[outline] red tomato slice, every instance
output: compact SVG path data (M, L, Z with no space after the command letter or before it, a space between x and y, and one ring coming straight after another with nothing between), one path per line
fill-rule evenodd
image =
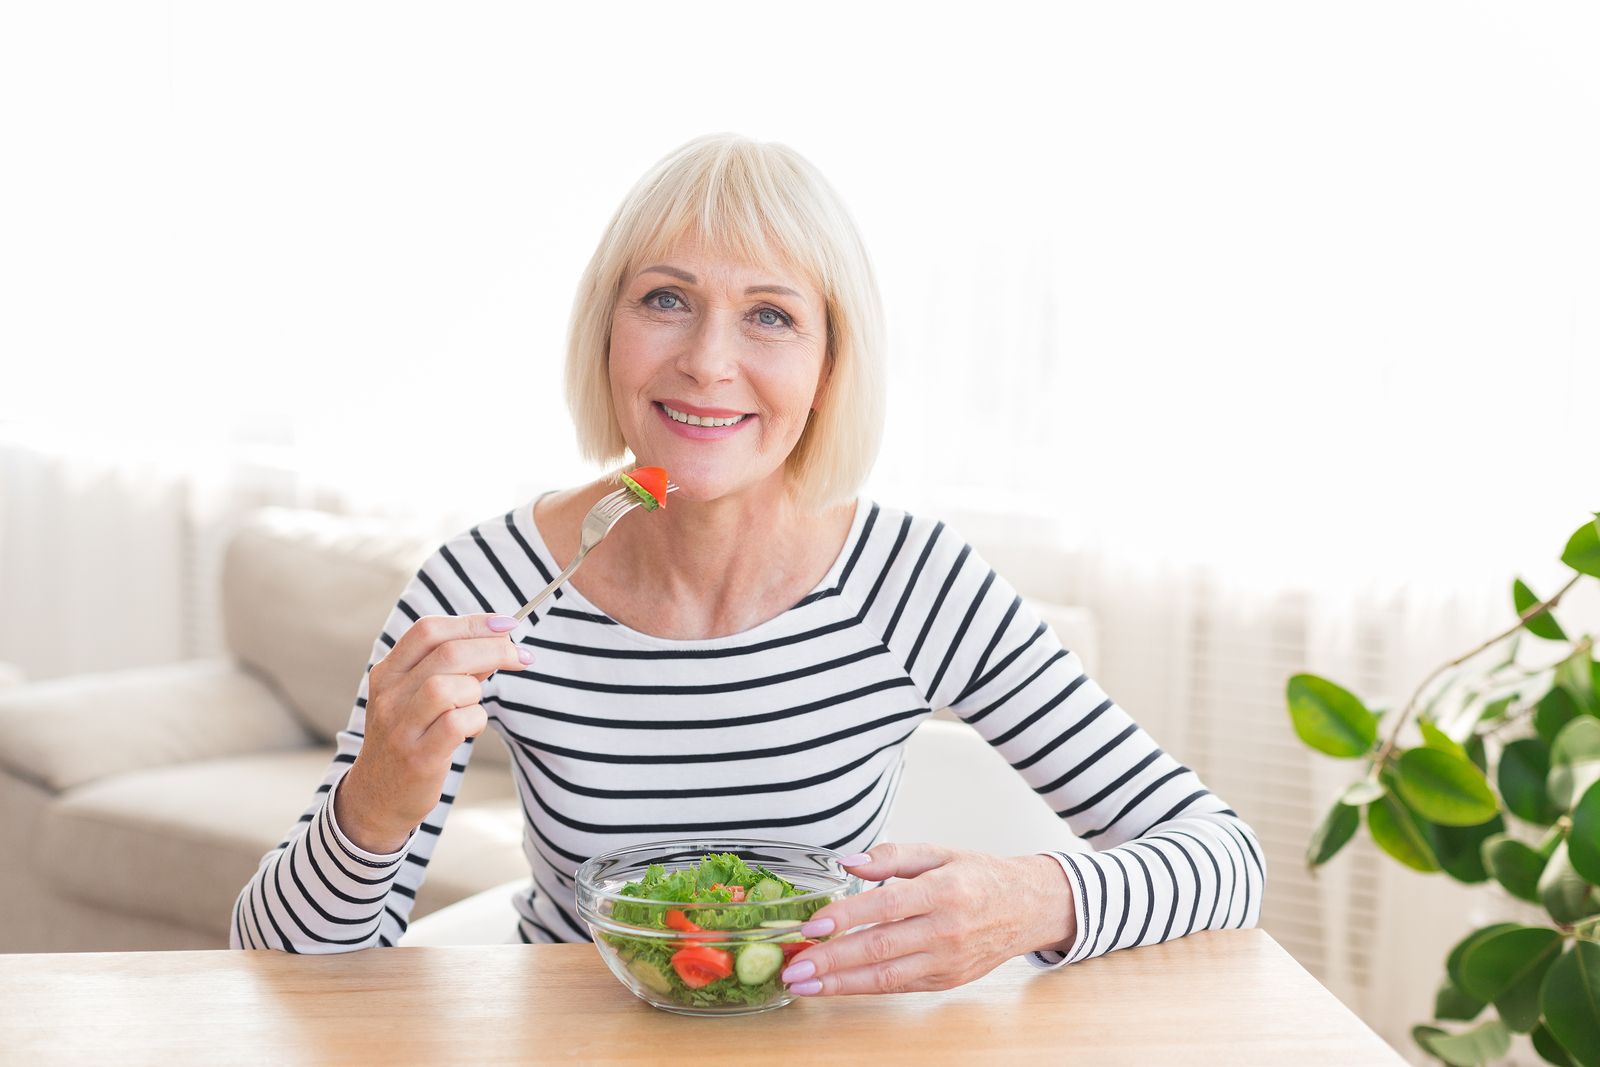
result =
M784 960L787 961L797 954L818 944L817 940L802 940L804 941L786 942L781 944Z
M628 472L629 476L642 488L651 494L662 507L666 507L668 495L667 490L668 475L662 467L641 467Z
M725 889L729 891L732 902L737 903L746 901L746 891L745 887L737 885L729 886L719 883L715 883L710 887L712 890Z
M664 916L665 925L669 928L684 932L697 932L703 928L689 919L682 909L669 909Z
M730 952L697 945L681 949L671 957L672 966L684 984L692 988L700 988L716 980L727 977L733 973L733 958Z

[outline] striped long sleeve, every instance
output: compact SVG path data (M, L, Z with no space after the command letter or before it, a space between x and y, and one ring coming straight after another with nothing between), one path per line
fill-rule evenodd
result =
M1250 926L1258 921L1266 876L1261 851L1251 828L1187 768L1169 755L1087 675L1079 655L1063 647L1022 598L965 543L939 523L906 520L902 567L906 572L897 601L877 605L886 643L903 662L932 707L948 707L985 737L1077 836L1099 851L1051 853L1066 872L1077 910L1077 936L1065 952L1045 951L1029 955L1038 966L1054 967L1129 947L1151 944L1204 929Z
M369 673L414 622L426 614L460 614L457 604L470 604L470 598L449 564L460 543L452 542L435 551L407 585L374 643L346 728L337 734L335 754L309 805L279 845L264 856L255 875L239 894L233 909L230 939L232 948L278 949L294 953L333 953L395 944L407 927L412 907L471 753L472 740L463 743L455 752L438 804L410 836L401 851L383 856L361 849L342 832L333 816L337 789L359 753L364 739Z
M516 932L525 942L578 942L591 936L577 914L572 881L578 865L603 851L674 836L737 836L792 840L852 853L880 840L900 783L906 741L935 708L952 708L994 746L1077 834L1101 851L1058 855L1077 907L1079 933L1067 952L1032 955L1045 967L1211 927L1249 925L1258 916L1265 873L1251 829L1187 769L1171 758L1088 678L1077 655L1061 648L1009 586L943 525L861 499L838 558L818 584L788 610L741 633L699 640L664 639L620 623L569 583L511 636L536 654L528 669L498 672L482 689L490 726L507 742L524 819L523 847L532 882L517 900ZM471 744L459 747L437 806L397 855L375 856L355 848L334 823L331 799L363 742L366 680L313 803L239 896L234 915L234 945L329 953L398 941L470 756ZM423 564L374 643L369 668L422 615L513 612L560 569L534 523L534 500L448 540Z

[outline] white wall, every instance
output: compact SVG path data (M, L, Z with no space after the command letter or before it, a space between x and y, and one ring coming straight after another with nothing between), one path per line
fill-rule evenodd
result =
M1486 560L1500 567L1598 505L1572 466L1592 459L1592 403L1600 382L1600 122L1600 17L1590 5L1472 3L927 5L812 4L782 12L735 4L178 4L10 5L0 16L0 137L12 162L0 174L0 321L6 365L0 428L116 455L164 438L191 455L262 448L376 503L497 509L507 496L581 476L557 390L565 318L577 274L624 190L651 161L692 135L723 128L790 142L812 157L845 193L874 251L892 319L893 407L877 487L905 499L946 487L1060 515L1079 531L1147 554L1212 560L1264 579L1455 578ZM1041 467L1067 496L1040 491Z

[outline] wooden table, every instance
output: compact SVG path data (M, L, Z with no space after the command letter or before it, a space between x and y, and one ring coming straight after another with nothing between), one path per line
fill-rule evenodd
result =
M305 1064L622 1063L655 1066L674 1063L937 1064L1007 1063L1340 1065L1401 1064L1400 1058L1264 933L1249 930L1204 933L1043 973L1016 959L977 982L946 992L803 1000L763 1015L694 1019L652 1009L625 991L588 945L393 948L330 956L218 951L0 955L0 1061L31 1064Z

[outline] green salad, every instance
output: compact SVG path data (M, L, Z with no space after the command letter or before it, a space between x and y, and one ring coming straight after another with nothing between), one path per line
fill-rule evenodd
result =
M617 923L689 934L705 933L705 939L640 937L607 933L603 937L638 983L659 998L692 1007L764 1004L784 991L779 975L789 957L817 943L802 937L797 928L828 900L789 900L810 894L758 864L753 867L733 853L708 854L698 862L671 872L658 863L647 868L643 879L625 884L618 893L638 900L616 900L611 915ZM746 936L719 940L720 933L767 930L771 936Z

